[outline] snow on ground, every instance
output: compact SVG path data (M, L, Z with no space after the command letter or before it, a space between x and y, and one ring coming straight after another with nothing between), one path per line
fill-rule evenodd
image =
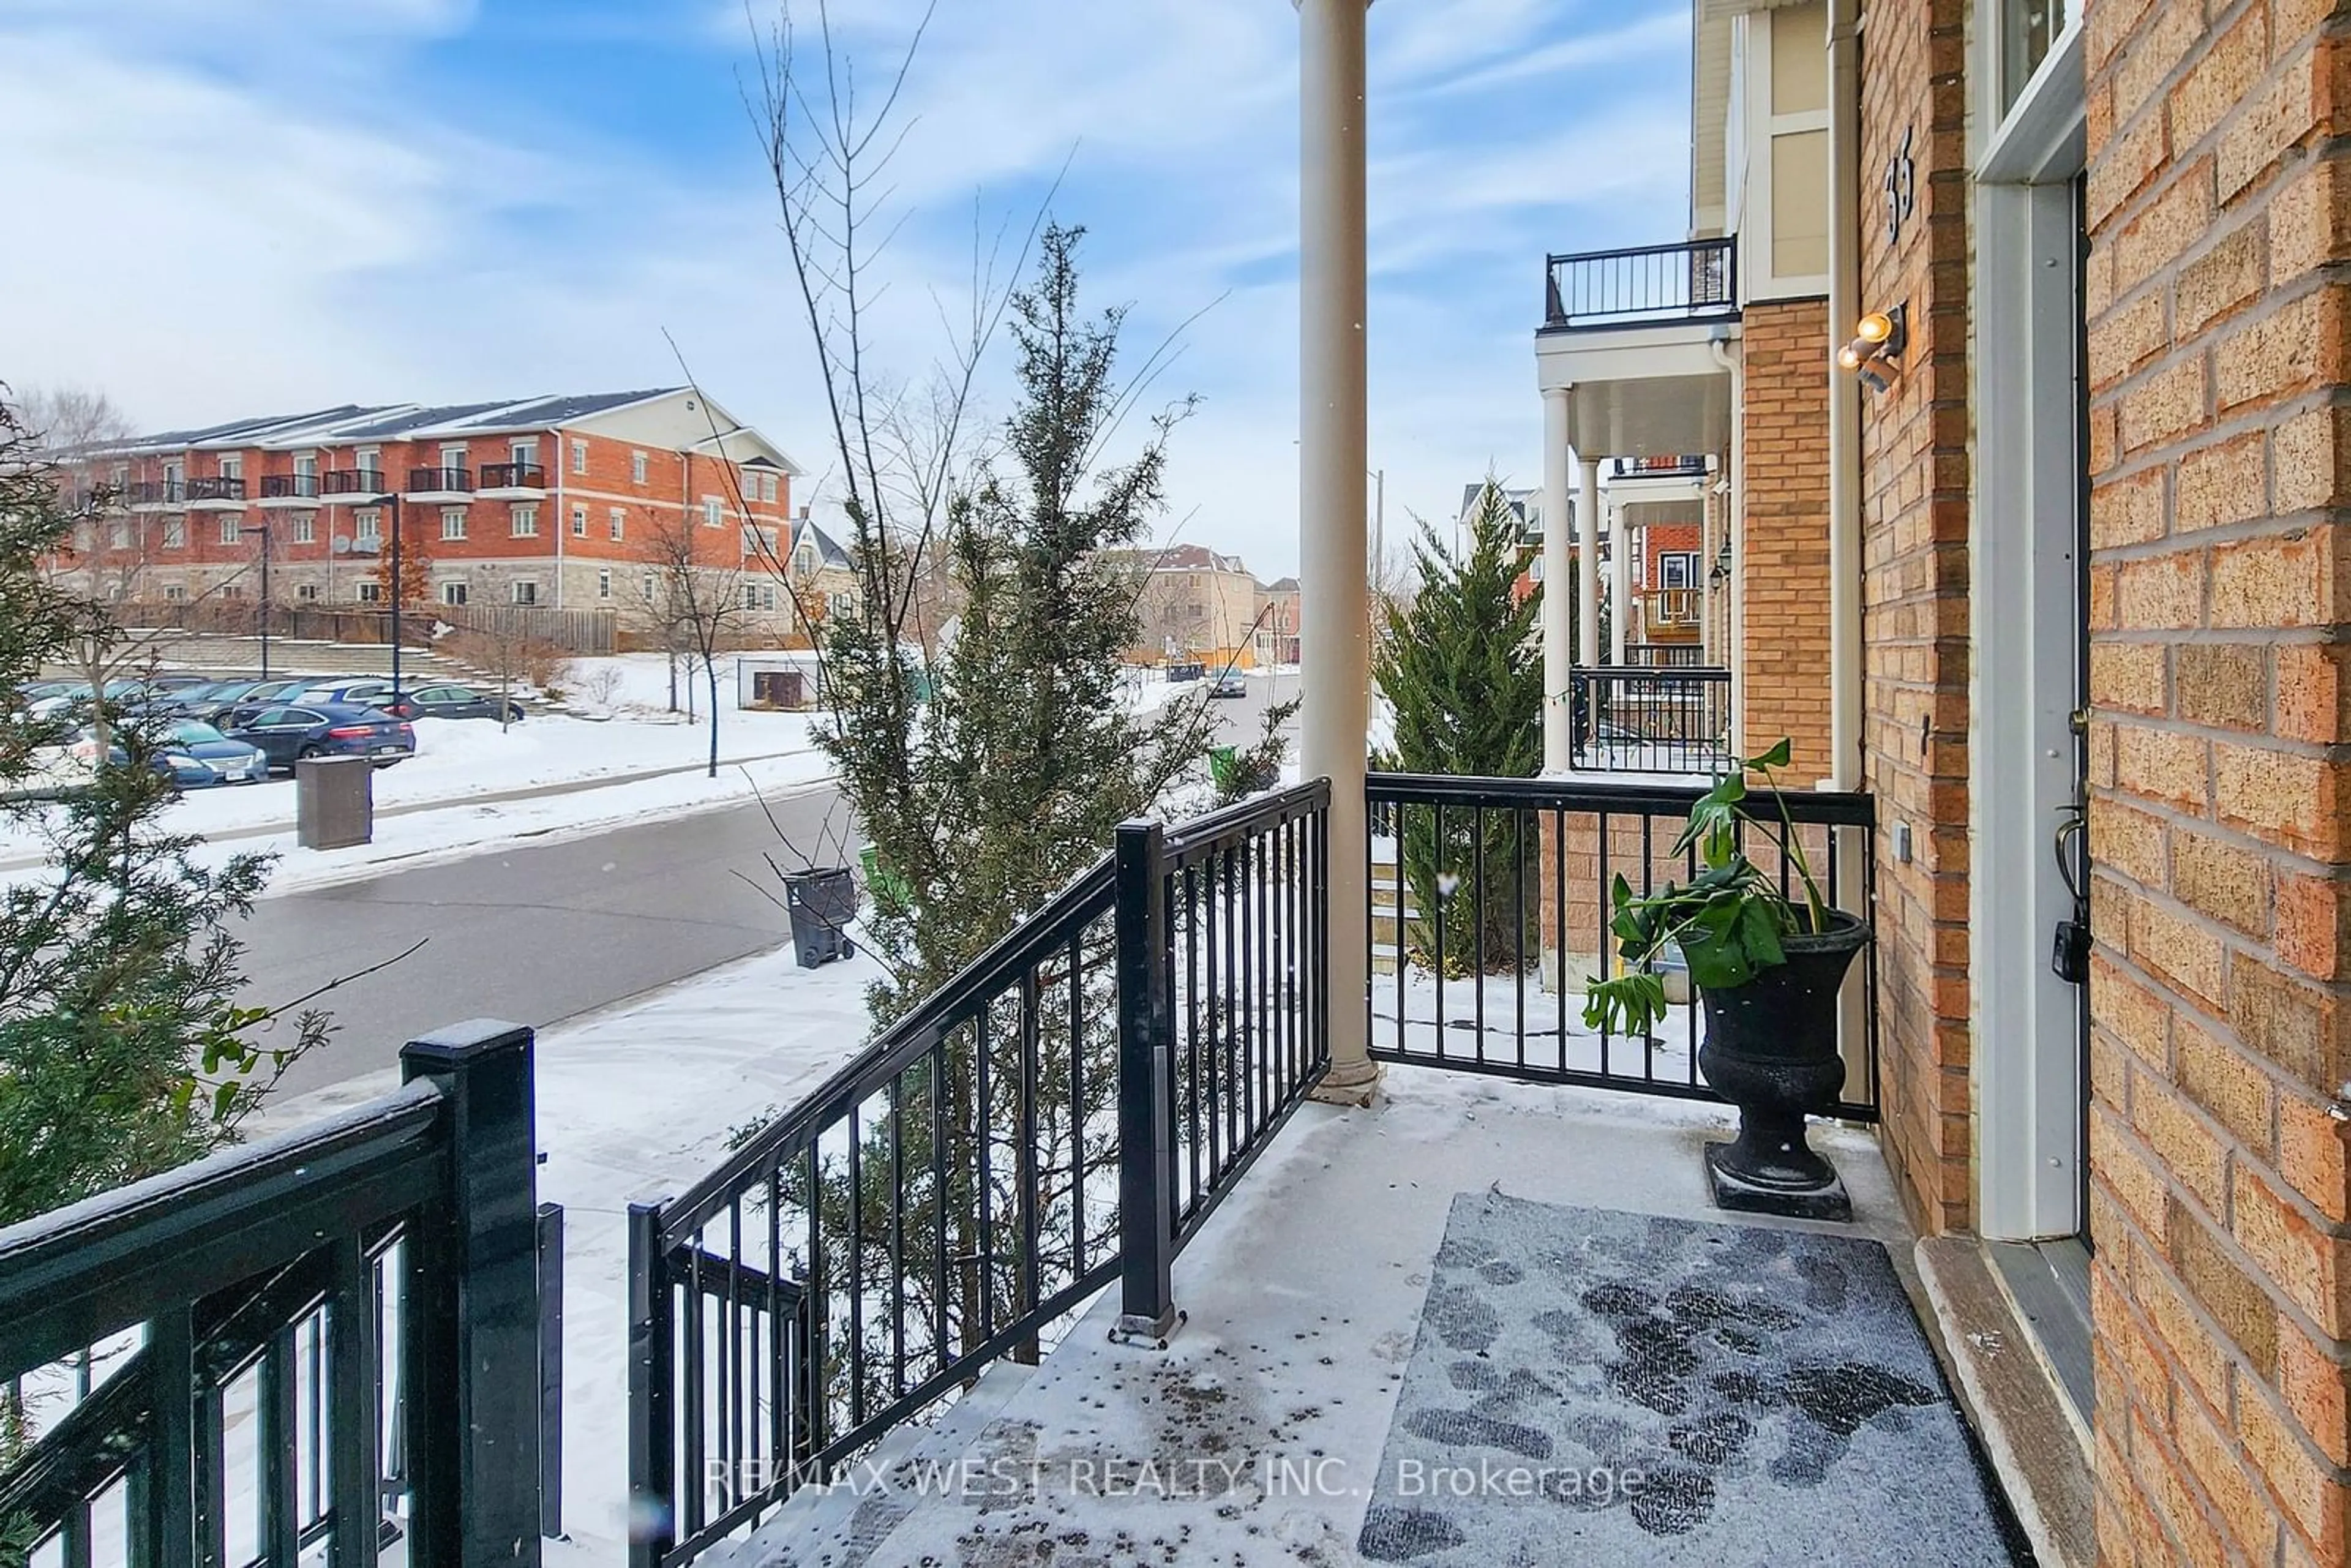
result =
M729 710L720 719L720 779L703 778L708 749L707 726L641 717L601 722L559 716L538 716L505 729L483 720L418 720L418 754L372 776L377 842L354 851L300 852L301 862L346 868L381 863L437 847L475 849L502 838L617 821L640 813L726 804L750 798L745 766L761 789L810 781L830 770L810 739L812 715L739 713ZM297 792L290 779L192 791L168 810L162 821L169 830L214 839L279 828L266 841L239 836L237 848L292 850ZM0 866L37 862L45 846L37 827L19 821L0 826ZM576 795L483 803L484 797L578 787ZM396 816L402 809L446 804L450 810ZM299 873L290 860L277 881Z
M377 819L371 844L325 852L298 848L293 830L211 847L205 854L215 861L235 852L271 852L278 857L269 880L269 894L322 886L455 860L519 840L556 841L632 822L726 807L829 783L830 762L813 750L725 766L714 780L696 768L625 783L613 783L522 800L470 804L456 802L428 811Z

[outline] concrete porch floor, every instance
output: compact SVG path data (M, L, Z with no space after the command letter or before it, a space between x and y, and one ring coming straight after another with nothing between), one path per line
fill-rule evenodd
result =
M1413 1068L1391 1068L1383 1099L1369 1112L1306 1105L1176 1264L1176 1300L1189 1317L1165 1353L1109 1344L1116 1291L1098 1299L1038 1368L998 1367L928 1435L899 1434L868 1468L824 1495L804 1492L731 1557L759 1568L849 1568L861 1564L1010 1565L1352 1563L1450 1206L1458 1194L1495 1190L1531 1200L1703 1219L1753 1220L1709 1207L1700 1146L1732 1125L1727 1108ZM1837 1164L1855 1202L1853 1225L1778 1224L1883 1241L1916 1300L1911 1239L1872 1134L1863 1129L1818 1125L1813 1143Z

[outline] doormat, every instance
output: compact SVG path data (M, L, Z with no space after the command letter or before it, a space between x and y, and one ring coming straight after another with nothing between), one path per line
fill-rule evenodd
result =
M1357 1550L1366 1561L1447 1568L1654 1564L2013 1565L2033 1559L1949 1393L1883 1246L1862 1239L1545 1205L1486 1192L1455 1198Z

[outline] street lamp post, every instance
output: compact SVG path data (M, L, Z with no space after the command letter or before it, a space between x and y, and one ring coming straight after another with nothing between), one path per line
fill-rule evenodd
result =
M391 534L390 538L391 653L392 695L396 705L402 695L402 606L404 591L401 549L402 501L398 492L389 494Z
M261 570L259 590L260 601L258 622L260 678L265 682L269 679L270 582L271 524L251 525L261 537Z

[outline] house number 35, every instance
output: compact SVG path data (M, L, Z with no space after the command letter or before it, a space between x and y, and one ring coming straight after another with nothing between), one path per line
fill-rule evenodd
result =
M1915 165L1911 152L1913 131L1907 127L1896 153L1888 162L1883 183L1888 244L1898 242L1903 225L1914 210L1916 185Z

